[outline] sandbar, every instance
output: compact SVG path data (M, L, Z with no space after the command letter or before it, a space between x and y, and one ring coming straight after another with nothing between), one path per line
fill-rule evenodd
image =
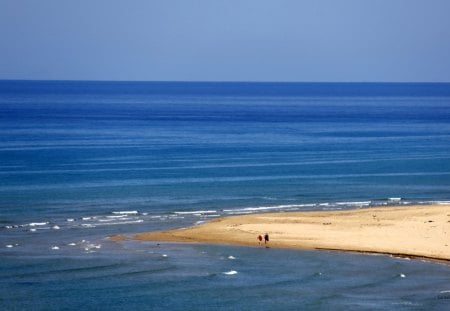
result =
M284 212L255 214L224 217L211 220L203 224L187 228L154 232L147 232L134 235L132 239L148 241L185 242L242 245L257 247L265 247L264 242L259 246L258 235L268 233L270 238L268 245L272 248L287 248L333 250L389 254L398 256L427 258L441 260L450 261L450 205L445 204L429 205L397 206L331 211ZM119 235L114 239L120 239Z

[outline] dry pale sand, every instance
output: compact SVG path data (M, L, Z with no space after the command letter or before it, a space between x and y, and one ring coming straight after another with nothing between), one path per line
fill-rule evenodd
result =
M340 211L294 212L245 215L220 218L194 227L158 232L149 232L135 235L133 239L142 240L180 242L193 242L258 246L257 235L267 233L270 237L270 247L282 248L321 249L378 253L430 258L450 261L450 205L420 205L411 206L372 208Z

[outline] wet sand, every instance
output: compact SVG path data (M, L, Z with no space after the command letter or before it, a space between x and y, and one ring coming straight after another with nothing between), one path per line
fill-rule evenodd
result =
M135 235L132 239L150 241L187 242L242 245L260 247L257 239L258 235L268 233L270 238L269 247L277 248L320 249L390 254L399 256L420 257L450 261L450 205L419 205L417 206L401 206L372 208L338 211L291 212L244 215L219 218L197 226L173 230L156 232L148 232ZM115 236L116 241L124 236Z

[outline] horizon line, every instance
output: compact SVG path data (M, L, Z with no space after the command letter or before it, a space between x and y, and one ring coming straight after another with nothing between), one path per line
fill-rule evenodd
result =
M105 80L101 79L97 80L83 79L0 79L0 81L22 82L119 82L117 83L124 82L151 83L223 83L236 84L240 83L263 84L269 83L273 84L277 83L282 84L450 84L450 81L438 81L434 82L430 81L272 81L266 80L262 81L240 80Z

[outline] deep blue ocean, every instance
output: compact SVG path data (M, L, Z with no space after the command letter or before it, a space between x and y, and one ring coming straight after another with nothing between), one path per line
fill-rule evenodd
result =
M450 201L450 84L284 83L91 82L39 81L0 81L0 309L5 310L120 310L124 309L151 310L448 310L450 303L450 266L433 262L369 255L330 252L285 250L213 245L141 242L110 242L107 236L190 226L221 216L260 212L345 209L400 204L438 204Z

